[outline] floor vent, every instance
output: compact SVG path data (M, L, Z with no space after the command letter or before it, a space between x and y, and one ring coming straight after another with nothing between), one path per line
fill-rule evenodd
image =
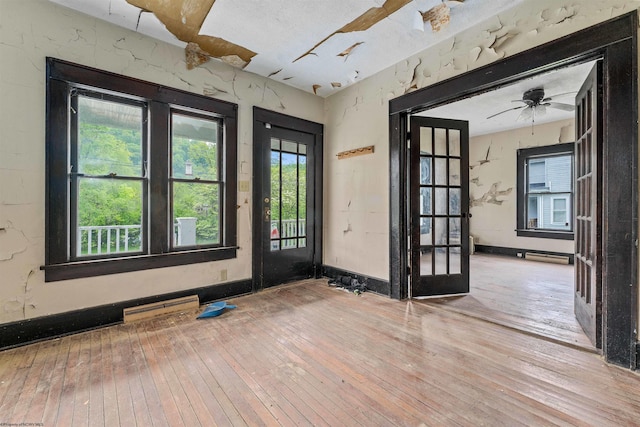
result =
M546 262L550 263L563 264L569 264L569 257L561 255L554 255L538 253L530 252L525 252L525 259L535 261Z
M130 322L179 311L195 309L199 308L199 299L197 295L193 295L180 298L158 302L150 304L126 308L123 311L123 319L125 323Z

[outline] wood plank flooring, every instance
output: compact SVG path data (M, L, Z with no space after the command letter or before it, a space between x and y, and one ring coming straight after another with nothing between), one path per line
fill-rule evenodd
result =
M42 423L46 426L178 426L309 425L352 426L548 426L633 426L640 421L640 376L604 363L599 356L428 304L393 300L369 292L359 296L329 287L324 280L309 280L230 300L239 307L216 318L195 321L196 311L110 327L0 352L0 423Z
M477 253L470 257L470 294L458 297L429 299L426 303L462 313L538 335L587 350L596 351L576 320L573 307L574 269L572 265L563 265L525 260L510 257Z

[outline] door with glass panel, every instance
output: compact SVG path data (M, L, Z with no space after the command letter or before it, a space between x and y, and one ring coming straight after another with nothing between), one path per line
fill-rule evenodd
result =
M314 135L270 125L264 128L264 136L260 142L262 161L261 216L262 288L300 279L309 278L314 275L314 216L315 212L314 171Z
M469 216L468 165L468 122L455 120L421 117L411 117L409 198L410 208L410 297L458 294L469 292Z

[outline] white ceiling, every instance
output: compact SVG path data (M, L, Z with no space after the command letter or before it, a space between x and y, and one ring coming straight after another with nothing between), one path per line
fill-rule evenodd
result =
M187 41L197 42L201 48L211 55L249 71L321 96L327 96L357 81L369 76L457 33L520 3L525 0L461 0L444 2L450 9L450 23L443 25L439 31L434 31L429 21L422 23L420 12L426 12L435 7L442 8L442 0L179 0L50 0L62 5L164 41L184 47ZM245 60L233 59L236 53Z
M425 111L416 115L422 116L468 120L470 136L474 136L498 132L532 125L531 119L526 120L520 116L522 109L509 111L492 118L487 117L505 110L524 105L524 103L513 101L521 100L524 92L530 89L543 88L545 92L545 97L553 97L553 101L566 104L574 104L575 96L593 67L594 61L557 70L521 80L513 84L460 101ZM551 108L547 107L544 115L536 115L534 123L539 124L573 118L574 112ZM553 95L565 94L561 96Z

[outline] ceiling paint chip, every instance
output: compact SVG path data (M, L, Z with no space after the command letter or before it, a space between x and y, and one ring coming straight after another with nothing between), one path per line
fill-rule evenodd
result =
M322 86L318 84L315 84L312 86L314 94L318 95L317 94L317 90L322 87Z
M339 82L332 82L331 84L333 88L341 88L342 86L343 85Z
M270 77L271 77L281 72L282 70L282 68L281 68L276 71L272 72L267 76Z
M380 7L375 7L370 9L355 19L319 42L306 52L294 60L293 63L311 54L319 46L336 34L364 31L370 28L374 25L398 10L412 1L413 0L386 0L384 4Z
M184 0L168 1L146 0L126 0L129 4L147 11L151 11L166 28L176 37L180 40L187 43L194 42L210 56L220 59L235 67L244 68L257 53L221 38L198 34L206 17L210 12L215 0Z
M233 54L232 55L228 55L222 56L219 58L224 62L234 67L242 69L248 65L248 61L243 60L240 56Z
M450 9L446 3L442 3L424 12L422 12L423 22L430 22L433 32L439 32L442 28L442 26L447 25L450 21Z
M345 57L345 61L347 58L352 52L356 47L364 43L365 42L357 42L337 55L337 56L344 57Z
M185 54L187 69L191 70L192 69L200 65L209 61L210 57L207 53L200 48L197 43L189 42L185 48Z

